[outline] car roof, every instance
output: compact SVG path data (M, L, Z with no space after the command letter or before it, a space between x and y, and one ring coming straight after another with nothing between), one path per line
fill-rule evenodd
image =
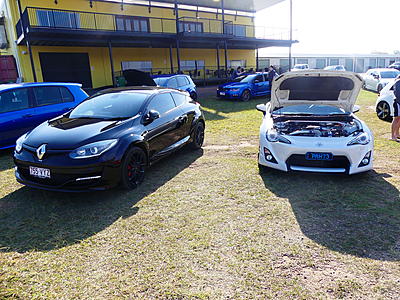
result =
M380 72L387 71L394 71L393 69L389 68L374 68L367 71L376 71Z
M130 86L128 87L124 87L112 88L99 91L99 93L103 94L110 93L122 92L143 93L150 95L159 93L165 91L181 92L184 93L183 91L176 89L163 87L153 86Z
M0 91L1 91L18 88L29 87L51 86L75 86L82 87L82 85L78 83L71 83L51 82L43 82L41 83L22 83L4 84L0 84Z
M183 74L162 74L160 75L156 75L152 76L153 79L162 78L171 78L177 76L181 76L190 77L189 75Z

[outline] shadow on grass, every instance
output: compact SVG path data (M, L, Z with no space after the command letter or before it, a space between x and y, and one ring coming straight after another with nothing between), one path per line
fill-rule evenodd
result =
M79 194L42 191L24 187L0 199L0 251L5 252L15 251L20 253L33 250L38 251L45 251L56 249L76 243L97 233L111 225L120 218L126 218L134 215L139 211L135 204L148 195L155 191L190 165L203 154L203 150L191 151L185 148L156 164L148 170L146 179L140 187L132 191L126 191L115 189L103 192L85 193Z
M265 186L276 195L283 198L288 198L303 233L309 238L330 249L341 253L354 255L360 257L378 260L396 261L400 260L400 205L399 190L385 179L391 176L387 174L380 174L374 171L363 174L348 176L319 175L292 173L285 173L268 169L261 173Z
M10 169L14 167L13 160L12 161L13 150L11 149L8 149L4 150L0 150L0 172L6 170Z

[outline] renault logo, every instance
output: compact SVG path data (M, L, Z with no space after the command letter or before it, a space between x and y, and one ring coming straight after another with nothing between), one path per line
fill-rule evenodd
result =
M36 151L37 156L39 160L43 160L42 159L46 152L46 144L42 144Z

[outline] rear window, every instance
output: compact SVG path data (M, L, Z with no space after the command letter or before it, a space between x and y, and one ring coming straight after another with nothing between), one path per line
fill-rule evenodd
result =
M36 99L36 102L37 106L41 106L54 104L63 103L61 93L59 87L36 87L32 90L34 90L34 94Z
M181 87L187 85L188 83L187 79L183 76L179 76L178 78L177 76L178 86L179 87Z
M12 111L16 111L29 108L29 95L28 90L27 88L23 88L21 89L16 89L11 91L7 91L0 94L0 113L10 112Z
M63 102L73 102L74 100L74 96L72 94L67 88L63 87L59 87L60 89Z
M178 106L179 106L185 103L187 100L186 101L187 96L183 94L177 93L172 93L174 101L177 107Z
M283 81L280 86L280 90L289 90L289 100L320 100L333 101L338 100L340 92L343 90L352 90L354 87L354 83L351 79L347 78L339 77L321 77L312 76L308 77L303 77L289 78Z

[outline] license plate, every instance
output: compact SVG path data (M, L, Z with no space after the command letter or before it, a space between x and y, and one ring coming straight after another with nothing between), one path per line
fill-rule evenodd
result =
M30 166L29 169L31 177L32 176L40 178L50 178L50 169L34 167Z
M322 161L331 160L333 159L333 154L331 153L320 153L308 152L307 154L306 152L305 158L308 160L318 160Z
M224 92L220 92L220 96L221 95L223 96L227 94Z

